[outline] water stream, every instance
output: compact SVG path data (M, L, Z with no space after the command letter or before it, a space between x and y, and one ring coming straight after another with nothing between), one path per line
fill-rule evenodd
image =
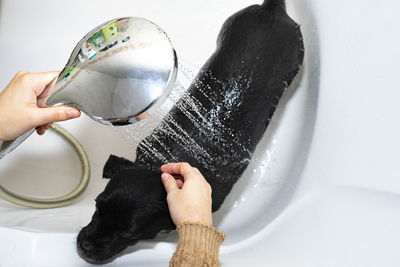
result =
M249 86L251 80L244 77L235 78L224 83L213 77L211 73L202 73L202 76L212 80L219 86L227 87L227 90L211 90L210 85L197 78L198 68L186 62L179 64L179 69L177 81L169 97L156 113L146 119L131 125L117 128L122 134L134 151L139 147L145 156L165 163L178 160L167 145L162 140L162 136L167 136L184 149L187 154L196 159L206 168L213 168L212 162L215 161L215 152L212 154L192 137L169 112L174 105L180 111L187 117L196 129L198 133L210 143L219 144L218 148L221 153L221 161L223 161L227 151L236 151L239 146L247 155L250 159L251 152L248 151L245 144L240 144L237 131L229 128L224 121L230 118L232 109L240 106L243 87ZM189 94L184 94L191 83L194 85L198 91L206 101L210 102L211 109L205 107L201 101ZM153 143L144 138L152 133ZM222 92L218 97L215 92ZM157 146L153 146L155 139ZM219 99L218 104L214 100Z

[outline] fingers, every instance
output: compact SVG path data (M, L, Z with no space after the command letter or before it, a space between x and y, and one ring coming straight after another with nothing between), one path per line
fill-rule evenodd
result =
M57 77L58 77L59 73L60 72L56 71L37 73L32 73L25 71L19 71L15 76L13 80L17 81L21 84L20 85L24 86L33 90L36 96L39 96L46 88L49 89L54 86Z
M46 129L45 130L43 126L40 126L36 128L36 131L38 135L43 135L45 133Z
M34 73L27 73L21 74L26 76L29 81L34 91L36 96L39 96L46 88L48 92L54 85L59 74L59 72L53 71L52 72Z
M168 173L163 173L161 176L163 184L164 184L165 189L167 193L168 194L173 191L179 189L178 185L174 177Z
M161 166L161 171L166 173L177 174L183 176L184 180L189 178L192 173L192 176L195 172L198 176L198 174L202 175L201 174L198 170L196 171L197 168L193 168L189 163L182 162L184 163L171 163Z
M44 134L46 130L48 130L51 125L51 123L49 123L44 125L38 126L36 129L36 133L37 131L38 135L42 135Z
M167 202L171 217L176 226L185 221L200 222L208 225L212 225L212 218L211 214L212 208L212 196L211 187L197 168L192 167L189 163L172 163L161 166L161 170L163 171L162 180L167 192Z
M176 183L177 183L179 189L182 189L183 187L183 183L185 182L181 179L176 179Z
M54 122L64 121L69 119L76 118L80 116L80 111L77 109L71 107L63 106L55 106L57 107L53 107L39 108L34 110L34 124L37 125L43 125L48 124Z

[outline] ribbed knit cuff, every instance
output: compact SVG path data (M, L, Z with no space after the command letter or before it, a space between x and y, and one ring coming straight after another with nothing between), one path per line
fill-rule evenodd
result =
M221 233L218 229L211 226L198 223L185 222L177 227L179 239L177 248L170 262L170 266L210 266L221 266L218 256L219 256L219 250L220 246L225 239L225 235Z

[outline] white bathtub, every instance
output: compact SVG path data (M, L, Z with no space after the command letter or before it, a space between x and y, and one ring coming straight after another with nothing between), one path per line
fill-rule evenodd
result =
M400 107L397 103L400 96L397 84L400 57L398 28L400 20L397 15L400 4L396 1L355 0L351 1L287 0L289 12L301 25L305 39L306 55L303 69L292 87L284 97L264 138L260 143L250 166L214 217L215 225L228 235L221 249L220 258L224 266L364 266L400 266L398 247L400 240L400 167L398 163L400 147L400 127L397 123ZM2 0L0 6L0 88L4 88L15 72L24 69L34 72L62 69L76 43L85 33L106 20L123 16L136 16L148 18L163 27L170 36L180 58L200 67L214 50L216 37L224 20L235 11L260 1L242 0L220 0L184 1L180 0L114 1L42 1ZM94 210L94 199L103 189L108 180L101 179L102 166L111 152L131 159L135 156L133 144L114 129L102 126L84 117L61 124L78 138L88 153L92 169L91 181L87 190L78 202L68 207L51 210L30 210L0 201L0 266L89 266L75 252L75 237L80 228L88 223ZM39 197L49 197L66 193L74 187L80 174L79 163L72 149L54 134L49 133L42 137L33 135L15 151L0 161L0 184L17 192ZM167 236L161 234L156 241L144 241L126 251L108 266L166 266L175 248L176 237L173 233Z

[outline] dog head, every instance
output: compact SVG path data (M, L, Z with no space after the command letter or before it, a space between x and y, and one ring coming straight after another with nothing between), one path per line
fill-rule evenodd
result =
M80 231L77 240L77 248L80 256L89 262L98 264L107 262L111 260L120 252L127 247L134 244L139 240L152 238L163 229L170 230L174 229L174 225L169 215L168 208L166 201L166 193L161 181L161 172L149 169L147 166L133 164L126 160L111 156L104 169L104 176L111 178L105 189L96 199L96 210L90 223Z

